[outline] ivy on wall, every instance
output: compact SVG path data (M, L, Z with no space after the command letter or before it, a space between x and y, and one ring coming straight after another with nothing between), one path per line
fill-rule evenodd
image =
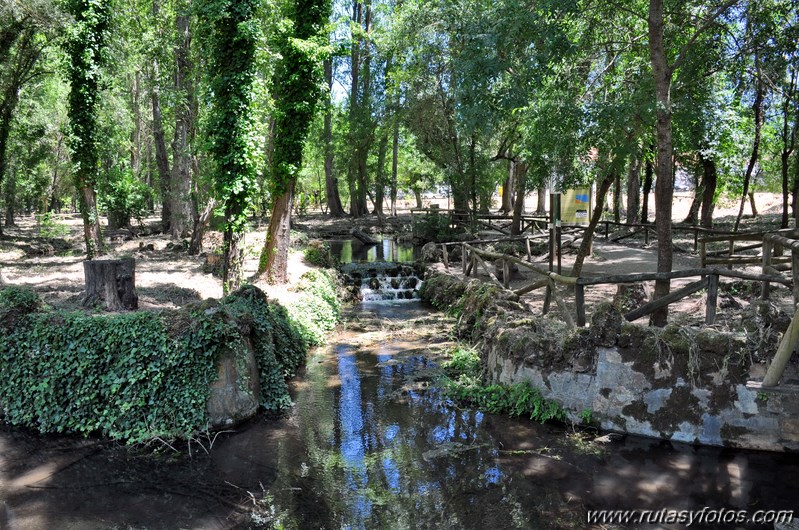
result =
M133 443L155 438L186 438L207 427L207 401L220 355L229 348L242 348L245 335L251 339L260 377L261 403L265 410L280 411L292 406L285 379L293 376L304 362L309 343L319 342L319 329L332 329L331 303L339 310L331 277L324 272L305 278L300 294L311 306L324 306L322 313L314 310L300 319L290 316L286 308L268 301L263 291L248 285L217 302L209 301L178 311L101 314L46 310L35 292L10 286L0 292L0 385L0 415L10 424L33 428L42 432L96 434ZM324 322L316 322L313 315L326 314Z

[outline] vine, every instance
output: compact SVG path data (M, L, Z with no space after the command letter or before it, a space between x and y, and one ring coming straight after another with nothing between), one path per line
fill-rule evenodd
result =
M102 252L96 198L98 159L98 110L102 67L106 61L105 49L112 17L109 0L67 0L67 7L74 20L70 28L65 48L70 59L66 68L71 86L68 101L68 111L71 130L70 141L76 186L80 192L80 207L83 220L88 259Z
M197 8L200 25L208 30L205 40L207 50L209 86L211 101L207 127L208 132L207 147L211 160L215 195L219 198L225 218L223 280L226 292L238 286L241 260L238 244L244 232L247 219L257 189L256 168L256 148L254 137L253 89L256 71L256 50L260 35L256 13L260 3L256 0L201 0Z

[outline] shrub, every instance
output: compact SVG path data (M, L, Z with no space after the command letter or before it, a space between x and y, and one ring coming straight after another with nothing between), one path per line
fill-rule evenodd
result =
M16 312L15 324L0 330L0 410L9 423L38 429L42 432L95 433L133 443L155 438L185 438L207 426L206 405L211 385L217 376L216 367L220 354L229 348L242 347L243 335L251 335L261 378L261 404L268 410L281 410L291 405L285 378L293 375L304 361L308 342L285 308L269 303L262 292L250 285L215 303L206 302L184 310L168 312L143 312L101 315L61 311L34 312L42 306L34 292L10 287L0 292L0 311ZM316 287L320 293L328 293L321 287Z
M322 344L328 332L332 330L338 322L340 314L340 302L336 293L336 281L329 272L313 270L305 273L300 279L297 289L301 293L296 301L289 305L288 312L292 321L305 341L312 346Z

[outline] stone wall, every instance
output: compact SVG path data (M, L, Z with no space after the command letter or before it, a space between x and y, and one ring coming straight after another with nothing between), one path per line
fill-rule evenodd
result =
M458 317L457 335L479 345L489 382L508 384L527 381L540 389L545 397L558 401L575 416L588 408L604 429L691 443L771 450L799 450L799 393L787 387L766 391L746 385L751 378L762 377L765 361L774 351L763 352L775 344L778 333L771 333L771 340L758 343L759 349L753 350L753 334L743 331L752 321L743 322L739 333L723 332L710 328L668 326L662 329L627 323L617 308L609 303L596 307L589 327L569 330L555 311L544 317L534 315L510 292L473 280L463 282L451 275L433 271L426 280L422 297L437 306L451 308ZM755 320L768 310L758 306L751 316Z

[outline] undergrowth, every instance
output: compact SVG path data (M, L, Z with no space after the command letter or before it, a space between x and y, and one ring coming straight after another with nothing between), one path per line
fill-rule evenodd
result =
M566 421L566 412L559 403L544 398L539 389L526 382L509 385L494 384L486 386L483 382L482 366L478 353L472 349L460 345L452 354L451 359L443 364L446 375L443 381L443 389L448 398L458 402L468 403L486 412L513 416L525 416L542 423L551 420Z
M339 307L333 278L327 272L307 272L299 286L301 300L289 310L268 300L263 292L249 285L217 302L208 301L177 311L90 314L80 311L47 311L35 292L15 287L0 290L0 415L9 424L33 428L45 433L96 434L133 443L155 439L187 438L208 427L207 403L211 385L217 377L217 362L223 353L243 348L248 337L252 345L260 376L260 403L266 410L279 411L292 405L286 382L304 362L308 345L319 344L338 321Z

